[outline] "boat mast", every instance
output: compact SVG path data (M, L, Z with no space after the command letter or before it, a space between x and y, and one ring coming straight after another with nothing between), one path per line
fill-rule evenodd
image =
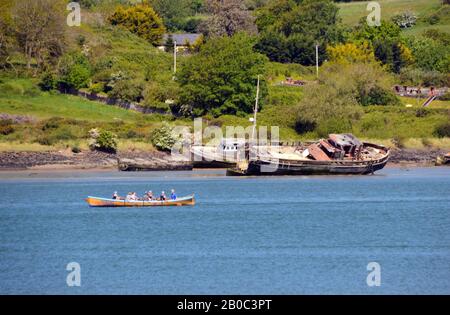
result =
M251 141L253 144L255 141L255 135L256 131L257 119L258 106L260 89L260 77L258 74L257 81L257 87L255 104L253 121L253 125Z

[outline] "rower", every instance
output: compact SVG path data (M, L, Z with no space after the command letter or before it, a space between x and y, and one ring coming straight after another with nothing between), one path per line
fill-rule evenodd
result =
M117 200L120 199L118 195L118 193L116 190L113 194L112 198L113 200Z
M176 200L177 198L174 188L173 190L172 188L171 193L171 198L172 200Z
M160 201L165 201L167 198L164 191L163 190L160 196Z

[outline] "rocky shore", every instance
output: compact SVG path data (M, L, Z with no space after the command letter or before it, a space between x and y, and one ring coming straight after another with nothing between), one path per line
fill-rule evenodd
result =
M74 153L69 150L64 151L52 152L0 152L0 170L12 170L43 169L47 170L70 169L78 169L82 170L97 169L119 169L128 171L151 170L189 170L193 168L191 163L172 159L170 154L159 152L121 152L117 154L111 154L94 151L85 151L78 153ZM429 150L403 149L396 149L392 151L392 155L389 163L390 165L403 164L423 166L429 166L434 165L437 156L448 152L435 149Z
M158 152L153 152L149 153L143 152L121 152L117 154L112 154L95 151L85 151L78 153L74 153L69 150L64 151L52 152L0 152L0 170L12 170L43 169L47 170L74 169L86 170L93 169L118 169L124 162L130 165L135 165L144 164L150 170L181 170L192 169L192 165L188 165L184 162L172 160L169 154ZM132 171L138 169L128 169Z

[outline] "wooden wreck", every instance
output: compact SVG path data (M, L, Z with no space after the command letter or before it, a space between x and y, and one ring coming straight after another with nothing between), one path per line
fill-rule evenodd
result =
M343 175L358 174L371 174L385 167L389 159L390 153L390 149L383 146L375 144L362 142L351 134L331 134L328 139L323 139L308 145L293 147L268 146L264 147L258 146L254 146L249 149L247 162L238 163L237 167L227 170L227 176L241 176L262 175L266 176L275 175L328 175L339 174Z

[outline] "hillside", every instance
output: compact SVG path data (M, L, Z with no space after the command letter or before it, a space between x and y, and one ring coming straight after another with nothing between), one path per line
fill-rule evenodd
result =
M153 131L161 127L166 120L171 125L192 126L192 116L172 115L174 110L167 100L177 100L184 91L179 76L173 81L173 56L171 52L160 51L146 40L122 28L109 25L99 13L103 7L95 7L85 12L83 26L72 28L67 33L66 54L52 65L51 76L61 76L60 64L81 61L80 65L88 64L89 75L80 90L105 96L116 97L129 102L138 102L143 106L166 111L167 115L154 114L146 115L78 97L62 94L53 87L48 90L41 90L43 78L48 73L34 73L38 66L36 59L32 60L33 71L25 69L26 63L24 56L15 50L8 61L15 66L0 73L0 112L3 116L0 128L0 150L51 150L69 147L87 149L88 130L99 127L117 134L120 148L126 150L134 148L152 150L151 139ZM428 109L421 109L422 100L402 97L396 104L380 103L359 106L361 115L349 125L345 125L341 131L350 132L364 139L371 139L390 145L404 145L412 147L434 146L444 148L450 148L449 138L437 138L436 129L449 121L450 101L435 101ZM314 109L317 104L305 96L318 84L314 66L267 61L264 66L263 80L268 88L262 101L258 119L259 126L279 126L281 140L310 140L320 137L332 127L299 132L298 122L305 112L299 111L298 103L306 104L306 110ZM387 19L406 10L411 10L419 15L419 23L403 33L413 35L429 28L440 28L449 31L449 17L439 13L440 0L424 1L391 0L381 1L383 18ZM249 126L252 113L248 111L237 114L224 113L219 115L210 112L203 115L206 124L222 127L225 131L226 126ZM364 11L368 2L339 3L340 13L346 25L353 25L368 12ZM401 75L382 70L386 82L381 93L392 94L392 83L402 80ZM178 68L182 69L197 57L198 53L178 55ZM303 87L291 87L280 84L287 78L306 81L307 85ZM252 76L246 97L253 103L256 79ZM430 25L425 18L436 13L440 14L436 24ZM338 77L337 83L345 85L353 76ZM207 75L216 75L227 83L215 69L208 69ZM319 83L324 84L323 72L327 69L326 64L320 68L321 77ZM21 117L32 118L18 124L13 120ZM321 93L332 87L323 86ZM432 79L436 72L431 71ZM235 75L232 71L226 75ZM195 87L198 91L204 87ZM52 78L56 81L62 78Z
M417 26L407 31L410 32L415 28L420 29L420 31L430 28L438 28L443 31L450 32L450 17L448 15L442 15L440 20L435 24L426 23L427 18L428 18L434 14L439 14L439 10L442 2L441 0L379 0L381 8L381 16L382 20L390 20L394 15L409 11L415 13L421 21ZM361 18L366 17L369 12L365 10L369 1L359 1L353 2L339 3L340 15L344 24L352 26L357 24Z

